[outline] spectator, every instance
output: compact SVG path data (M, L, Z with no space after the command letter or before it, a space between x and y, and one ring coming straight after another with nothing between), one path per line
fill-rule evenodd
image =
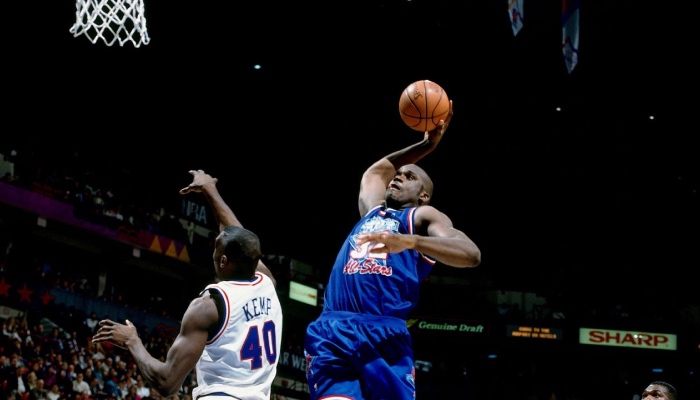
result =
M101 398L105 397L105 393L103 392L103 388L99 380L95 377L94 377L88 381L90 386L90 397L93 398Z
M110 378L106 378L103 387L103 391L108 397L112 396L116 399L119 395L119 389L117 383L117 381L115 377L108 377Z
M94 372L94 370L90 368L86 368L82 371L83 375L83 379L89 384L95 377Z
M73 391L73 380L69 377L67 369L61 368L58 373L56 382L58 385L61 392L67 395L71 395Z
M54 327L51 332L51 333L47 339L48 350L58 354L62 353L64 348L64 340L60 335L60 331L58 327Z
M122 375L117 384L118 392L117 391L117 396L119 399L123 399L127 396L129 391L129 387L128 380Z
M43 324L39 323L35 327L31 328L32 330L32 335L35 340L33 340L37 343L41 343L46 339L45 328Z
M120 376L124 375L127 373L128 369L126 361L120 358L121 359L116 360L116 365L115 369L116 369Z
M51 390L47 393L48 400L58 400L62 398L63 394L60 390L59 384L55 383L51 386Z
M75 379L72 384L72 389L74 396L78 395L82 395L85 397L89 397L91 390L89 383L84 380L84 373L77 373Z
M140 398L144 398L149 396L150 394L150 389L149 387L145 385L145 381L141 375L137 375L137 379L136 377L137 382L135 386L137 391L137 393L136 393Z
M45 389L45 381L42 379L37 379L36 384L29 392L28 400L49 400L49 391Z
M102 367L103 376L108 377L113 373L112 371L114 368L114 358L112 357L107 357L102 364L101 369Z
M22 339L18 332L18 322L16 318L9 318L3 326L3 334L10 338L19 340L21 343Z
M20 376L24 381L24 385L26 389L26 392L30 392L33 389L37 387L37 382L38 378L35 372L31 371L27 373Z
M137 379L134 377L138 375L138 370L135 374L134 371L130 369L126 369L124 373L120 375L124 378L128 387L135 386L137 383Z
M48 365L46 373L43 378L45 383L45 386L51 388L49 391L51 391L55 383L57 386L57 373L56 368L52 365Z
M23 374L27 371L26 367L17 367L17 372L16 376L17 384L17 388L15 392L18 397L19 398L23 398L23 397L28 391L27 387L24 382L24 379Z
M10 394L16 394L19 388L18 383L20 379L18 372L20 372L21 366L18 366L18 358L16 354L14 354L9 357L9 361L6 361L6 365L4 365L0 371L0 383L5 388L5 393Z
M104 371L102 367L103 365L103 361L99 359L95 359L93 369L94 373L94 377L97 378L100 383L100 387L104 385Z
M26 359L31 360L33 359L40 360L42 355L42 342L39 340L32 340L25 348L23 355Z
M79 343L78 335L77 331L72 331L71 334L70 338L69 338L64 342L66 347L68 350L70 352L77 355L81 348L81 343Z
M125 397L125 399L132 400L141 400L141 396L138 393L136 385L133 385L128 387L127 393Z
M39 358L33 358L34 362L31 364L30 373L34 375L37 379L43 379L46 373L45 370L43 363L43 359Z
M89 336L92 336L97 330L97 325L99 321L96 312L93 311L90 315L85 318L84 323L87 332Z
M85 350L81 350L81 356L84 367L81 367L81 370L84 374L85 381L89 381L94 376L96 368L95 365L95 361L89 355L85 353ZM91 375L88 378L87 371L89 370Z
M76 366L73 364L68 362L64 362L65 368L67 371L67 375L71 380L72 381L76 379L77 379L77 375L78 373L76 370Z

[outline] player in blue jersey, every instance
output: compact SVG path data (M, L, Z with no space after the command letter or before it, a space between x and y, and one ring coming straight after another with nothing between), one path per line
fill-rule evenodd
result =
M466 234L454 227L450 218L429 204L433 191L433 183L425 171L414 164L434 150L442 138L453 115L451 102L450 112L435 130L426 132L422 141L383 157L368 168L362 176L358 204L361 218L349 234L335 260L324 295L324 307L320 316L307 327L305 345L308 381L312 400L349 400L372 399L411 400L415 398L415 369L411 337L406 324L407 317L417 304L420 284L437 262L453 267L464 268L479 266L481 259L480 250Z
M269 269L260 261L261 253L259 238L252 232L244 228L220 195L216 187L217 180L201 170L190 171L194 178L190 185L180 190L181 194L203 192L213 209L221 230L215 241L213 257L216 282L207 286L198 297L191 301L182 319L180 332L169 349L165 361L152 358L139 338L136 327L128 320L123 325L107 319L99 321L99 329L92 342L108 341L129 351L148 385L165 398L176 394L191 371L195 370L197 382L192 394L193 400L205 397L209 400L270 400L271 386L276 374L282 334L282 309L275 289L276 283Z

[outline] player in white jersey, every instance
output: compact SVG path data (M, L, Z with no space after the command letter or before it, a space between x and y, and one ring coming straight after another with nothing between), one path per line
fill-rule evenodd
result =
M93 342L110 342L129 351L148 385L164 397L175 396L190 372L195 369L198 385L193 391L193 400L205 397L212 400L218 397L229 399L254 400L270 399L272 382L275 377L281 344L282 326L282 309L275 289L276 283L269 269L260 261L261 253L259 238L252 232L244 228L220 195L216 187L217 180L201 170L189 172L195 177L190 185L180 190L181 194L203 192L213 209L219 224L220 232L216 239L213 257L217 282L209 285L191 302L182 319L180 332L170 348L164 362L152 357L139 339L136 327L128 319L124 325L107 319L101 321Z

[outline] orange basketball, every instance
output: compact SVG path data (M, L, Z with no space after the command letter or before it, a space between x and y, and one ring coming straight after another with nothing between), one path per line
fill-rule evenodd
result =
M417 131L424 132L434 130L441 119L446 119L448 115L450 105L448 96L444 89L436 83L428 80L419 80L406 87L401 95L399 102L399 107L400 115L405 124L412 129Z

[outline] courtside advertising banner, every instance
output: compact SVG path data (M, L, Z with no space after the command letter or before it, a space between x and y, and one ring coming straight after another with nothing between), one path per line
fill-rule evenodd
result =
M563 330L559 328L542 326L518 325L510 324L506 326L507 337L515 337L532 339L555 340L561 341L563 338Z
M665 350L677 351L677 338L676 334L643 332L635 331L579 328L579 344L623 347L644 349Z
M407 320L407 325L410 331L418 333L419 332L442 333L455 335L475 337L487 337L489 328L488 323L481 321L458 320L426 317L420 317Z

